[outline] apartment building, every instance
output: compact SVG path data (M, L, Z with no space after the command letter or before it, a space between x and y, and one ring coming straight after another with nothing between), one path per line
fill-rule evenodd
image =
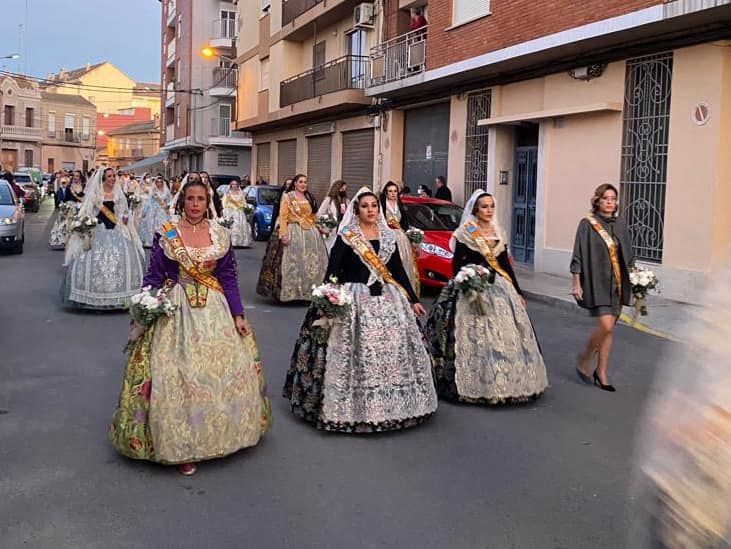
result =
M251 132L254 140L253 175L270 182L281 182L299 172L307 173L311 192L321 201L332 180L343 178L353 187L378 184L376 146L378 117L371 112L372 99L366 96L370 49L378 44L382 17L377 5L349 0L272 0L261 2L238 2L238 19L241 25L237 47L237 62L239 69L236 128Z
M108 133L109 140L107 146L108 157L107 161L109 166L117 168L124 168L142 160L157 155L160 147L159 143L160 129L159 120L155 120L133 123L113 130Z
M97 113L96 106L80 96L42 91L41 96L41 110L43 123L42 134L42 149L40 163L41 169L47 172L53 172L59 169L72 170L78 169L86 171L95 166L96 154L96 121Z
M20 167L39 167L41 156L42 130L41 125L41 93L37 85L29 80L0 76L0 169L13 171Z
M706 274L727 258L731 240L731 219L724 210L731 197L731 43L731 1L645 0L534 3L526 0L383 0L384 16L380 43L370 50L370 71L365 93L378 104L377 169L375 181L402 180L412 187L432 184L436 175L445 175L456 201L461 203L478 187L495 193L499 218L509 236L512 257L540 272L567 275L576 224L588 209L592 189L607 181L620 187L621 212L631 228L636 255L661 275L664 296L694 302ZM415 7L424 12L427 25L411 31L408 23Z
M177 174L183 171L205 170L214 175L249 175L251 159L251 136L233 127L237 90L237 71L234 60L236 43L239 29L235 3L223 0L162 0L162 73L163 129L161 133L162 150L169 152L169 173Z

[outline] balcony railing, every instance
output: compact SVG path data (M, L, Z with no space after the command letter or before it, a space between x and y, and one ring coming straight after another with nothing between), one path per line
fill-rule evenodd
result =
M368 57L347 55L314 68L281 82L280 87L280 108L302 101L333 92L349 89L364 89L366 83L368 64Z
M229 39L233 40L236 36L236 19L225 18L227 19L218 19L213 21L212 32L212 39Z
M291 22L297 17L316 5L322 2L324 0L282 0L282 25L285 25Z
M175 0L167 0L167 24L170 28L175 26L176 10L176 4Z
M131 155L129 156L136 158L140 158L145 156L143 148L135 148L131 149Z
M0 130L4 139L11 139L15 138L28 139L40 139L42 135L42 129L39 127L30 127L1 124Z
M80 143L81 141L81 135L78 133L68 132L64 132L63 138L63 142L64 141L68 143Z
M176 39L174 38L168 42L167 47L167 59L166 57L167 66L170 67L175 60L176 48Z
M215 67L212 72L213 79L211 88L236 88L237 82L237 72L235 68L227 67Z
M381 85L396 81L421 73L425 71L427 27L423 27L382 43L372 48L370 57L371 61L371 72L369 80L369 87Z

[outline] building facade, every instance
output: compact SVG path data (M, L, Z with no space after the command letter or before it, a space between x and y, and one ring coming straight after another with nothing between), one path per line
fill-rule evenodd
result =
M41 104L41 92L36 84L27 80L0 76L0 169L14 171L20 167L40 167L41 157L42 129Z
M249 175L251 166L251 136L235 129L232 123L235 118L237 72L234 61L236 41L239 29L235 3L223 0L162 0L162 99L164 111L161 139L162 150L169 152L169 173L178 174L184 171L206 170L212 175ZM201 54L205 48L209 58Z
M96 106L80 96L45 92L41 93L41 108L43 124L42 133L42 151L40 166L42 170L51 173L59 169L87 171L96 165Z
M661 275L664 296L693 303L706 274L727 258L731 241L731 221L722 208L731 196L731 161L727 155L731 124L731 2L723 0L709 2L644 0L609 3L596 1L537 4L523 0L436 0L425 2L386 0L382 40L370 53L370 73L366 93L379 108L377 181L403 180L413 189L420 184L433 185L435 175L445 175L456 202L463 203L476 188L485 189L495 194L499 219L509 236L512 257L540 272L567 275L577 221L587 212L593 188L609 181L620 188L621 213L631 228L636 256ZM413 32L405 25L414 6L423 9L428 25Z
M252 133L254 144L252 176L279 183L301 171L308 175L310 189L319 201L323 198L331 182L343 178L353 187L378 184L378 144L377 117L372 115L370 107L374 102L366 93L370 49L378 43L378 29L382 24L381 14L373 5L344 0L323 3L306 0L274 0L270 3L238 2L238 18L242 26L237 44L237 63L239 67L236 128ZM356 7L360 9L355 20Z
M111 131L107 134L109 139L107 144L108 166L116 168L123 168L147 158L157 155L159 151L159 142L160 128L158 119L150 121L134 123Z

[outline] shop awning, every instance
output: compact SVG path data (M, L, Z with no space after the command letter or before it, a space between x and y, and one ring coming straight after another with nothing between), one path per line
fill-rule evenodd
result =
M618 102L603 102L599 103L586 105L565 107L525 113L520 113L504 116L499 116L478 120L478 126L486 126L506 124L516 124L522 122L529 122L538 121L544 119L555 118L597 112L622 112L622 104Z

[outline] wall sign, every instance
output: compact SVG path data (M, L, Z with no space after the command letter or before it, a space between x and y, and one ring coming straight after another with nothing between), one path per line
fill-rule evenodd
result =
M708 103L704 102L699 102L694 108L692 114L692 119L695 124L699 126L706 125L710 119L710 107Z

